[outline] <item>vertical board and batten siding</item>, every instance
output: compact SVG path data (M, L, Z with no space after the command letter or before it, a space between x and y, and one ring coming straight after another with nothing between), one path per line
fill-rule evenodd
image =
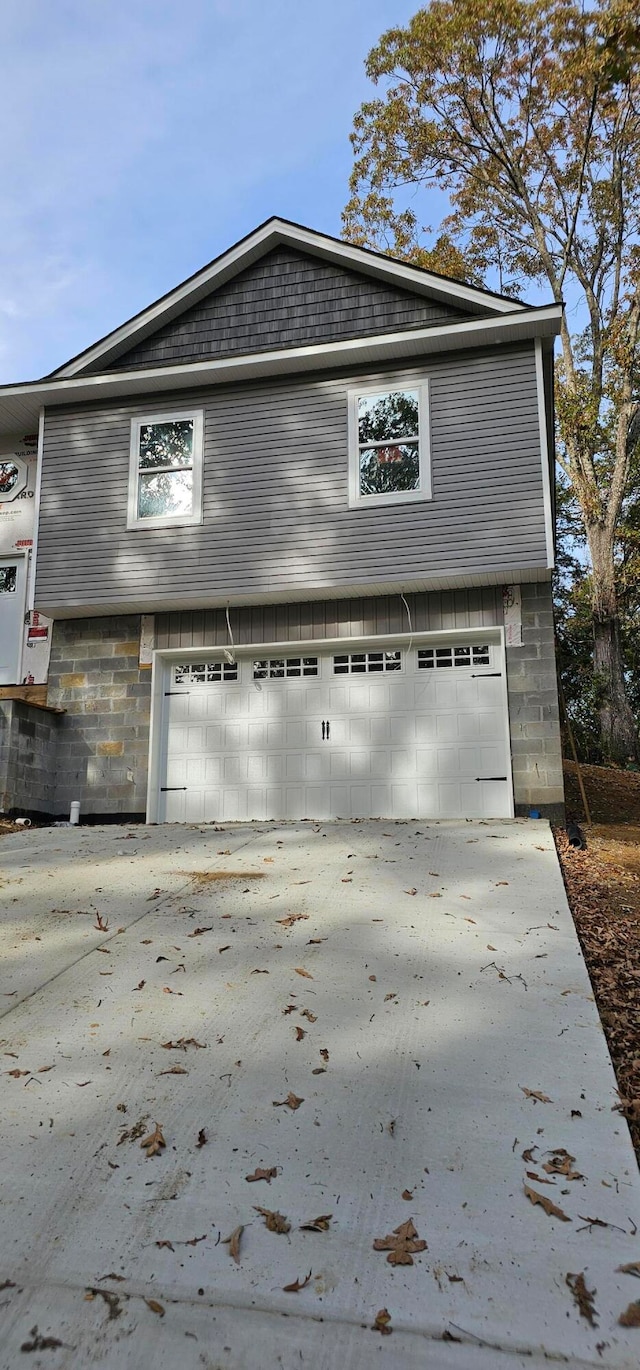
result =
M234 643L239 647L250 644L383 636L409 632L438 632L499 626L502 622L501 592L493 586L439 593L411 594L405 595L409 613L399 595L243 607L229 611ZM183 611L157 615L155 621L155 644L157 649L228 647L229 639L225 610Z
M126 530L131 416L163 410L165 399L50 409L46 414L36 593L36 607L54 614L197 607L264 596L321 598L356 587L418 582L474 575L546 568L543 485L533 344L429 357L408 367L311 379L307 376L222 386L170 397L169 408L203 407L205 416L204 521L199 527ZM349 510L348 504L347 391L353 384L405 385L429 377L433 500Z
M470 318L470 313L341 267L296 250L281 246L197 303L114 361L108 369L114 371L202 361L207 358L327 342L417 327L433 327ZM99 362L88 370L101 370Z

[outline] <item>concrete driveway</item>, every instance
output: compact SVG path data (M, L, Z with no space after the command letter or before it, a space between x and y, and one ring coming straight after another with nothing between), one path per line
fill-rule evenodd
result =
M626 1125L615 1111L615 1082L546 823L356 823L207 828L59 828L13 835L0 845L3 1222L0 1255L1 1365L249 1370L447 1368L536 1367L567 1359L571 1366L638 1367L640 1331L618 1322L640 1291L638 1280L616 1268L640 1260L640 1184ZM389 1310L391 1335L372 1329L381 1310Z

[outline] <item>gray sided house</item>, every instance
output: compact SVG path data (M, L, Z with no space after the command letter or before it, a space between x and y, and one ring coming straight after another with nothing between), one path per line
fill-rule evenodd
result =
M84 817L140 817L155 822L355 818L420 819L562 815L563 793L550 584L554 558L552 353L561 318L560 306L532 308L273 218L185 283L41 382L0 388L0 434L38 431L38 516L24 608L54 624L47 693L30 699L19 680L0 691L5 724L0 780L5 810L62 816L79 799Z

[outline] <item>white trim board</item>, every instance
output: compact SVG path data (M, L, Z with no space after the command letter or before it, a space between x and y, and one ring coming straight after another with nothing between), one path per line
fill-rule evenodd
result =
M554 338L560 332L563 306L554 304L538 309L526 309L500 317L430 328L422 328L321 344L207 360L203 362L67 378L50 378L34 383L0 386L0 434L14 432L26 425L36 423L40 406L109 400L115 398L164 392L165 396L171 391L301 373L343 369L418 358L439 353L528 341L538 337Z
M535 357L539 431L540 435L541 459L545 522L545 531L548 567L553 570L555 563L553 510L551 488L551 470L546 419L542 342L538 337L535 341Z
M521 303L459 282L449 280L389 257L374 253L275 217L268 221L180 285L53 373L62 377L75 376L98 362L107 363L180 314L278 246L285 245L310 253L333 263L441 301L483 310L490 314L506 314L522 309Z

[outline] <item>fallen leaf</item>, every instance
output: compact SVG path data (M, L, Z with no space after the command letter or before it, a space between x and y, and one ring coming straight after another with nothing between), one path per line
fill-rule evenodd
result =
M251 971L252 976L253 975L262 974L269 974L269 971L265 969L255 969Z
M384 998L384 1002L387 1002L396 998L397 998L397 993L393 992L385 995Z
M78 1087L82 1088L87 1086L91 1083L91 1079L86 1081L82 1082L76 1082L77 1087Z
M428 896L434 898L438 897L442 897L440 893L438 892L433 892Z
M55 1349L64 1345L63 1341L51 1336L43 1336L38 1333L37 1323L31 1330L29 1334L33 1340L22 1343L20 1349L23 1352L32 1352L47 1349Z
M190 938L194 938L213 930L212 925L207 927L202 927L194 929L194 931L187 936Z
M494 951L498 951L497 950L492 944L487 944L487 949Z
M298 1006L294 1004L288 1004L283 1010L282 1008L282 1013L286 1016L293 1012L298 1011Z
M245 1176L245 1180L248 1182L255 1182L263 1180L270 1184L272 1178L277 1177L277 1170L276 1166L271 1168L257 1168L253 1174Z
M307 1276L302 1281L298 1278L292 1283L283 1287L283 1292L298 1292L306 1287L309 1283L312 1277L312 1271L310 1270Z
M291 1091L288 1094L286 1099L282 1101L272 1101L275 1107L285 1106L289 1108L293 1111L297 1110L300 1106L304 1099L297 1096Z
M305 978L314 979L313 975L304 968L295 968L295 973Z
M206 1049L206 1044L202 1044L193 1037L187 1039L181 1038L174 1041L170 1040L160 1044L163 1049L178 1049L186 1051L189 1046L200 1049Z
M320 1056L328 1063L329 1061L329 1053L328 1049L324 1048L319 1051Z
M278 1212L265 1209L259 1206L253 1208L265 1218L265 1225L269 1231L280 1234L285 1234L290 1231L291 1225L287 1218Z
M172 1075L187 1075L190 1073L184 1067L176 1064L166 1070L159 1072L159 1076Z
M205 1129L200 1129L198 1135L196 1146L200 1148L207 1144L208 1140Z
M296 1040L299 1042L303 1040L306 1034L305 1030L300 1027L301 1026L296 1026L295 1029L296 1036Z
M466 916L465 916L464 921L466 921L469 923L476 925L476 920L470 917Z
M167 1145L162 1133L161 1125L156 1123L154 1131L140 1142L140 1147L146 1151L147 1158L151 1158L155 1155L160 1154L161 1150Z
M231 944L227 944L227 945L218 948L218 953L220 954L226 951L227 950L231 949Z
M385 1307L377 1312L371 1330L377 1331L384 1335L389 1335L392 1333L391 1322L391 1316Z
M99 913L96 913L96 921L93 926L100 931L108 931L108 919L103 919Z
M505 881L498 881L500 882L496 882L496 886L508 886L509 882Z
M619 1273L626 1273L640 1278L640 1262L633 1262L624 1264L616 1268Z
M558 1174L571 1181L585 1179L582 1174L572 1169L572 1165L576 1158L568 1153L564 1148L559 1148L551 1153L551 1159L543 1164L542 1167L547 1174Z
M375 975L371 975L368 977L370 982L374 982L374 984L377 980L377 978Z
M29 1075L31 1073L27 1070L22 1070L15 1068L4 1072L13 1078L18 1078Z
M313 1023L317 1021L317 1015L313 1014L308 1008L300 1010L302 1016L306 1018L309 1022Z
M314 1075L318 1075L322 1073L327 1073L326 1067L317 1067L313 1069L311 1073Z
M307 1231L315 1231L319 1232L328 1230L333 1214L321 1215L300 1225L300 1230Z
M310 915L302 913L293 913L295 914L290 914L281 919L277 919L276 922L286 928L293 926L297 921L308 920ZM306 883L304 882L295 882L298 883Z
M146 983L146 982L143 978L138 984L132 991L133 992L139 991L143 989Z
M526 1195L533 1205L540 1205L549 1216L555 1217L565 1222L569 1222L572 1220L547 1197L538 1193L525 1183L523 1187Z
M342 883L352 883L352 879L349 877L344 877L340 879Z
M266 857L264 858L263 859L264 863L270 864L269 863L274 863L274 858L272 857Z
M554 1181L539 1176L538 1173L532 1170L527 1170L526 1173L528 1178L538 1183L549 1185L555 1185Z
M597 1291L588 1289L585 1281L584 1272L578 1274L566 1273L565 1281L572 1294L581 1316L586 1319L594 1328L598 1325L595 1320L597 1313L594 1303L595 1295Z
M309 939L307 945L321 945L324 941L328 940L327 936L322 938L315 938Z
M520 1086L520 1088L526 1097L534 1100L534 1102L549 1103L553 1102L550 1098L540 1091L531 1090L525 1087Z
M182 992L173 990L175 989L165 986L163 989L163 993L171 995L175 995L182 998Z
M174 1246L170 1241L166 1240L156 1240L155 1245L160 1249L164 1248L168 1249L174 1253Z
M244 1225L239 1225L234 1230L229 1237L223 1240L223 1244L229 1245L229 1254L238 1265L240 1262L240 1242L244 1229Z
M407 894L413 896L417 895L417 888L413 887L413 888L405 890L403 891Z
M629 1304L626 1310L620 1316L618 1320L619 1325L635 1328L640 1327L640 1301L636 1301Z
M393 1265L413 1265L413 1255L427 1249L427 1242L419 1238L413 1222L409 1219L394 1230L384 1238L378 1238L374 1240L373 1249L377 1251L388 1251L387 1262Z
M145 1302L151 1311L161 1317L165 1317L165 1309L163 1305L154 1299L145 1298Z
M412 1201L413 1197L413 1193L406 1188L401 1195L402 1199L408 1201Z

